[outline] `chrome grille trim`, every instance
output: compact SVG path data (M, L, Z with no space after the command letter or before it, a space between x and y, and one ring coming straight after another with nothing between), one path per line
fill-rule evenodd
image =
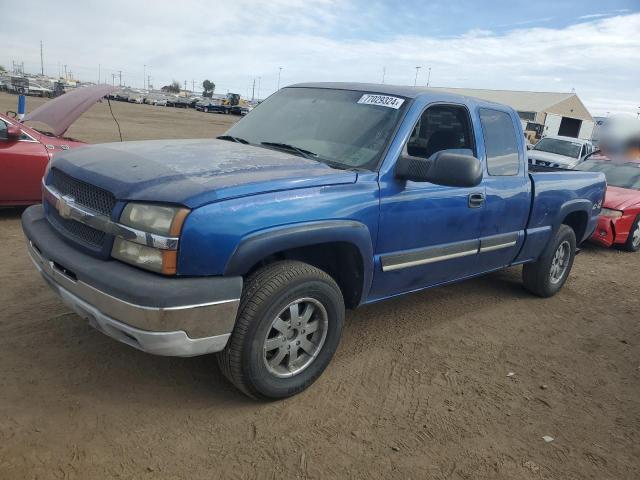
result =
M48 185L43 182L43 196L58 213L63 219L74 220L100 231L108 234L120 237L126 240L147 246L167 250L177 250L179 239L178 237L169 237L146 232L112 221L109 216L81 205L72 197L68 195L64 195L60 192L52 185Z

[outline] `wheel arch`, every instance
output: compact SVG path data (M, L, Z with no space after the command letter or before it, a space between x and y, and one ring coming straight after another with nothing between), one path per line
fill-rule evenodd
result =
M585 240L589 233L587 232L590 220L590 212L592 212L593 206L589 200L583 199L578 199L564 204L559 211L557 216L554 231L557 231L562 224L569 226L575 233L577 245L579 245Z
M279 260L292 259L303 261L323 270L332 276L341 288L347 308L355 308L364 300L370 288L373 275L373 250L370 231L367 226L360 222L348 220L330 220L332 221L309 222L272 228L254 233L242 239L229 259L224 270L224 275L238 275L245 276L260 267Z

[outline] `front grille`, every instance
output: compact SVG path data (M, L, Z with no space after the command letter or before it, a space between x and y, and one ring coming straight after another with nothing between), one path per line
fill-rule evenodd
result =
M89 226L74 220L62 218L54 208L49 209L48 219L50 223L64 234L71 237L72 239L93 249L101 249L103 246L106 234Z
M50 183L60 194L72 197L76 203L101 214L110 217L116 203L115 197L112 193L100 188L76 179L53 167L51 171ZM55 208L49 208L48 220L60 233L81 244L93 250L101 250L105 242L106 234L87 225L74 220L61 217Z
M51 185L63 195L68 195L74 198L75 202L86 207L110 217L113 209L116 203L115 197L112 193L100 188L73 178L54 167L51 171Z

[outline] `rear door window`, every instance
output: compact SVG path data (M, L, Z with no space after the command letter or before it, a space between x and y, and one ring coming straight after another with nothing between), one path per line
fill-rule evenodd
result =
M520 170L519 152L516 134L512 119L508 113L492 109L482 108L479 111L487 159L487 165L488 173L493 176L517 176Z

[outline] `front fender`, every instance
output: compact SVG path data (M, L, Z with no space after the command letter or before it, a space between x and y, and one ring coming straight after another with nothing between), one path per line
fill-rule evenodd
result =
M243 238L229 259L224 270L224 276L244 275L255 265L263 259L279 252L295 248L312 246L336 242L352 243L360 252L363 268L363 296L369 291L373 274L373 249L370 232L365 224L350 220L328 220L308 222L271 228L255 232Z

